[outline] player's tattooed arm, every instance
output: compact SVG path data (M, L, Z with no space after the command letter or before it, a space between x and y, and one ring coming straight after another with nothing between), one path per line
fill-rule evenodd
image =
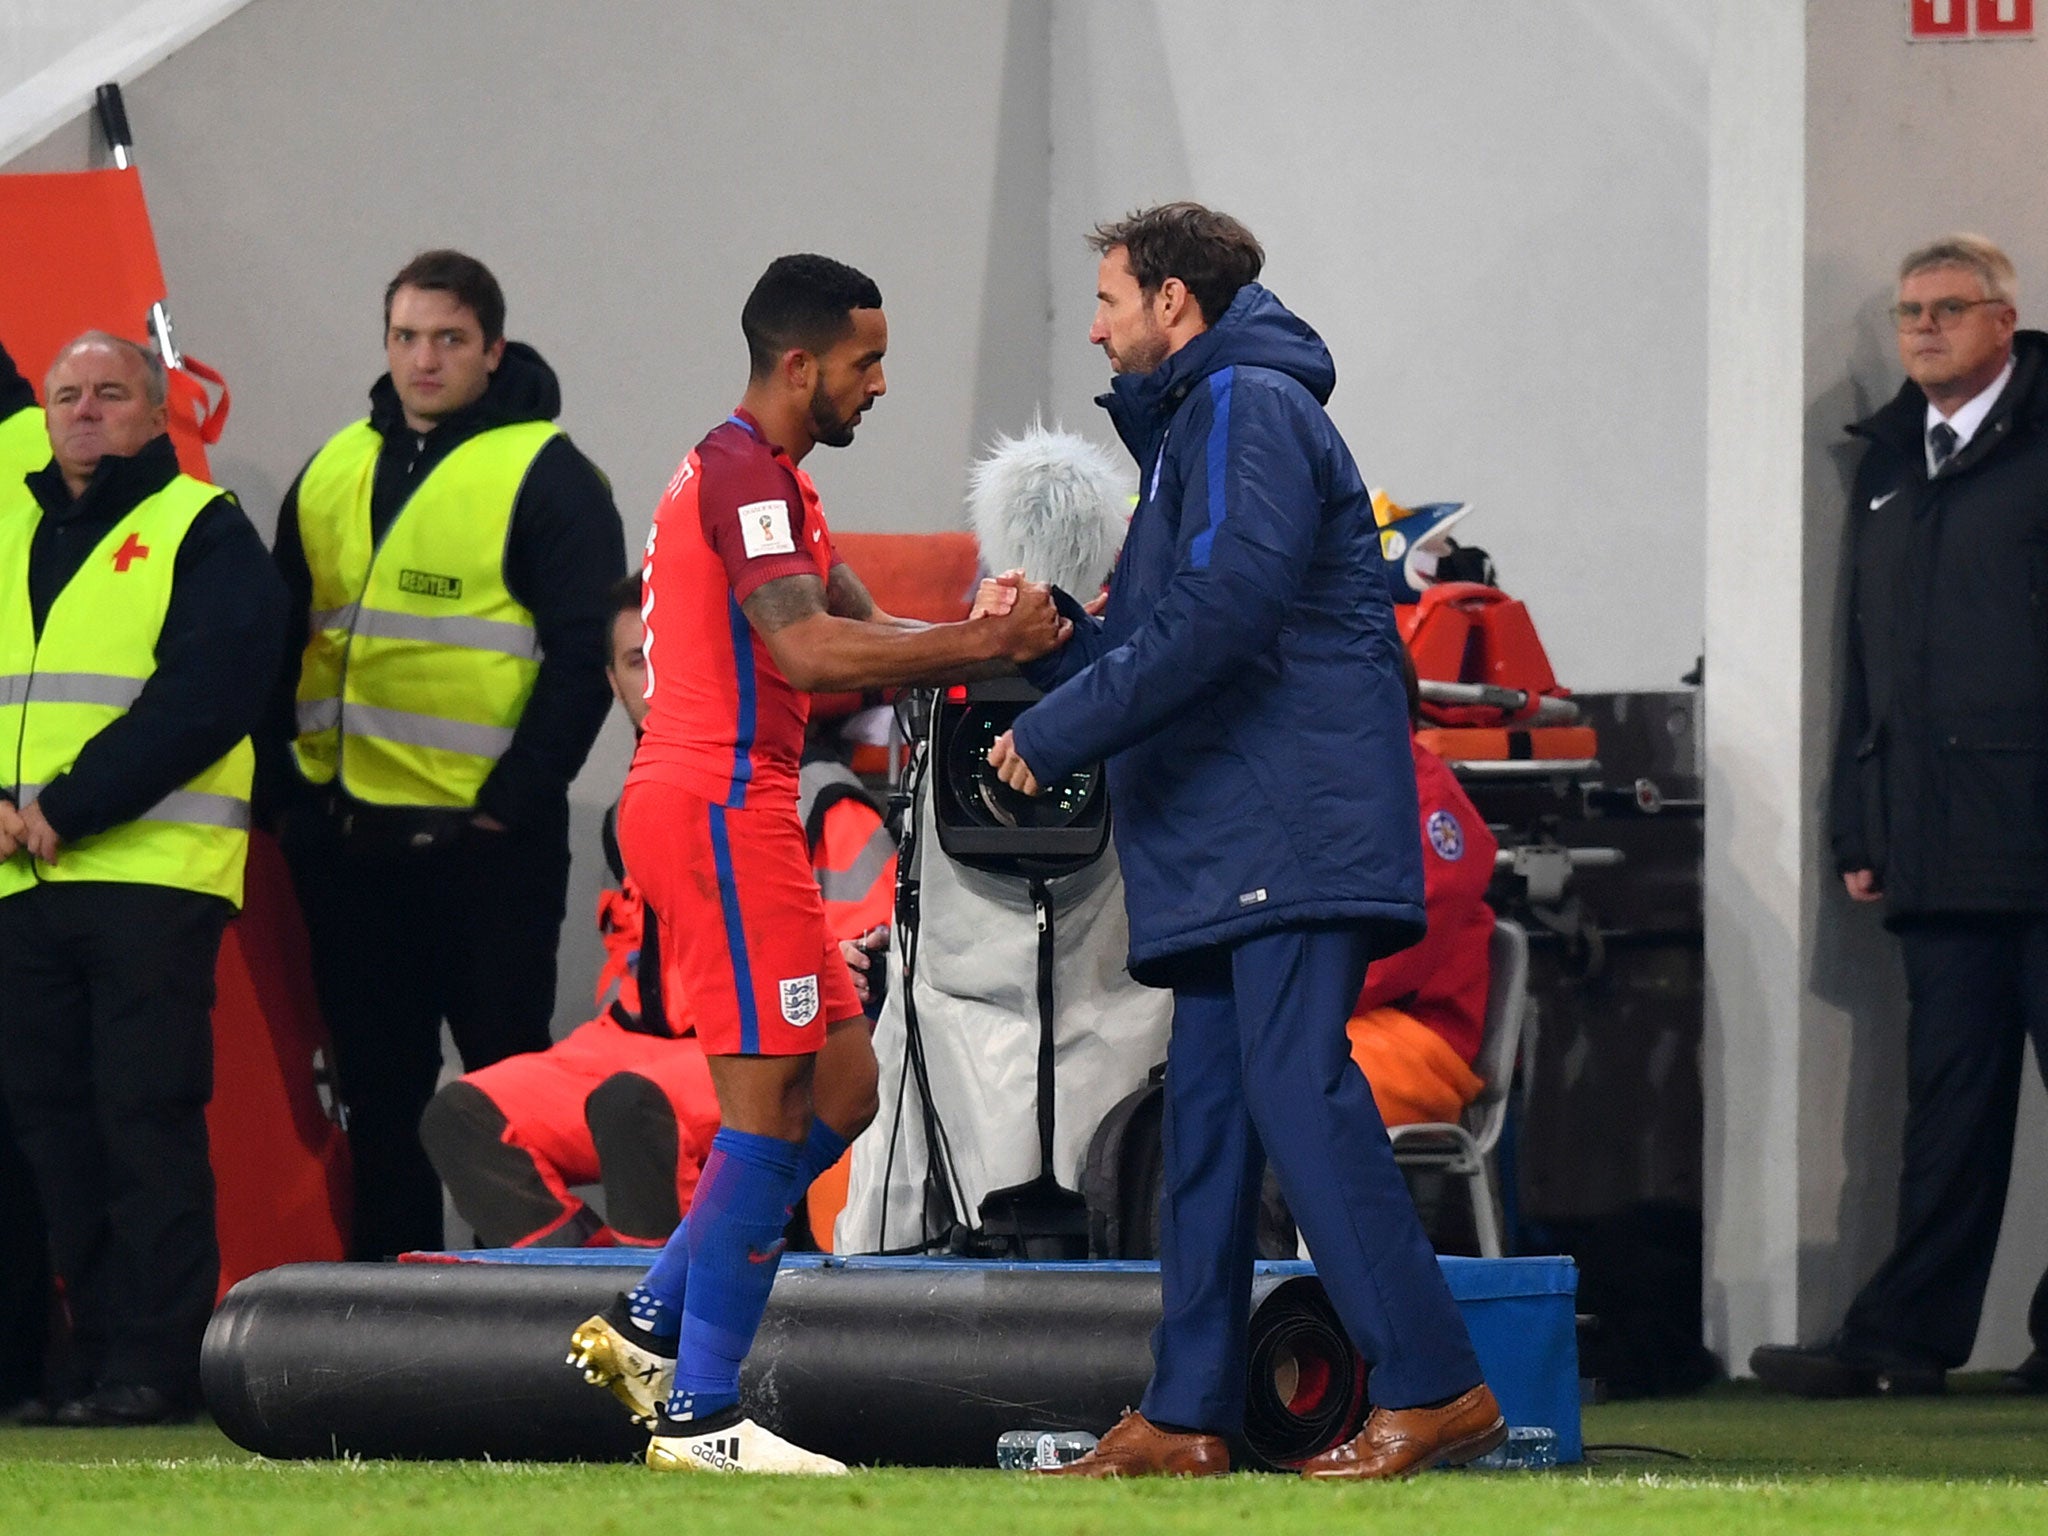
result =
M766 637L801 621L830 612L824 583L813 575L791 575L770 580L755 589L741 604L742 610L756 632Z
M913 630L927 627L924 621L897 617L880 610L858 575L847 564L839 563L831 567L827 583L828 611L835 616Z
M1065 642L1071 630L1043 586L1027 589L1010 613L954 623L908 628L876 619L853 618L836 612L823 579L803 574L775 578L762 584L741 602L743 611L790 685L807 692L832 692L958 681L989 675L1040 655Z

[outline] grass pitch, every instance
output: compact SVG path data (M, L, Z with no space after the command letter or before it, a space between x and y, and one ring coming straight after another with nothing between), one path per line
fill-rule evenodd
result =
M1631 1533L1648 1530L1718 1536L1754 1531L2048 1533L2048 1399L2003 1395L1967 1378L1948 1398L1899 1402L1799 1403L1735 1386L1690 1399L1588 1409L1587 1442L1638 1442L1684 1453L1688 1460L1609 1451L1590 1467L1538 1474L1433 1474L1394 1486L1326 1487L1255 1474L1202 1483L1073 1484L997 1472L873 1470L841 1480L657 1477L635 1466L455 1463L269 1462L240 1451L209 1425L145 1431L0 1430L0 1532L7 1536L325 1536L511 1536L682 1530L690 1536L756 1536L779 1530L919 1536L1133 1536L1154 1531L1183 1536L1321 1536L1327 1532Z

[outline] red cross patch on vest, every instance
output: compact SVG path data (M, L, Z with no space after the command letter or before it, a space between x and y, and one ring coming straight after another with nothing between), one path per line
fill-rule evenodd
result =
M113 564L116 571L125 574L132 562L149 557L150 551L148 546L142 544L137 534L131 531L124 542L113 555Z

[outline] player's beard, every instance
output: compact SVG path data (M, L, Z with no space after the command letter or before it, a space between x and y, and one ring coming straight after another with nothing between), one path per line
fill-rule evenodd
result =
M848 446L853 440L860 413L857 409L852 415L843 417L837 412L825 391L821 380L815 387L809 405L809 412L813 441L823 445L837 448Z

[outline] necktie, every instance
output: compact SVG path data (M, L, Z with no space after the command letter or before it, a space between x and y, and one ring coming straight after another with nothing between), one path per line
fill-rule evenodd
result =
M1934 466L1937 473L1955 453L1959 442L1957 432L1946 422L1938 422L1927 431Z

